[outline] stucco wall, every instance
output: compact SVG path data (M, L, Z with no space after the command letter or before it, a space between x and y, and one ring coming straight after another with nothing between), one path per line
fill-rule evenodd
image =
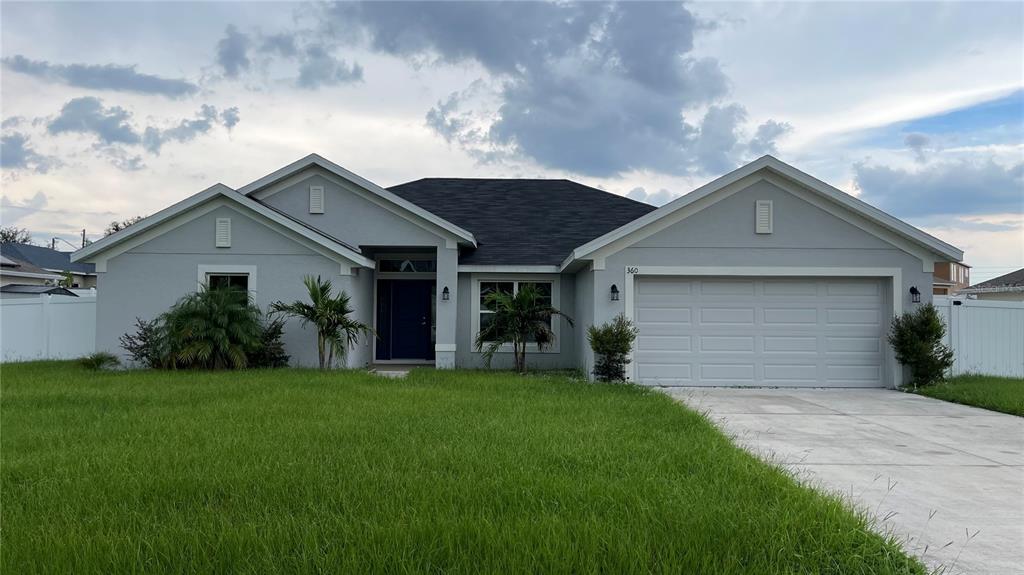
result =
M899 289L905 310L911 309L909 286L917 286L922 294L922 302L931 301L932 274L924 271L922 260L848 222L825 211L766 181L762 180L705 209L606 258L605 269L594 271L594 294L607 293L613 283L622 288L627 280L626 266L673 266L740 267L756 266L900 268L903 284ZM771 235L755 234L754 210L755 200L773 200L774 227ZM595 297L593 323L603 323L625 310L625 297L614 303L605 297ZM849 218L860 218L849 212Z
M332 281L336 289L348 291L358 303L360 319L370 322L372 310L372 273L367 270L355 276L340 275L341 264L317 253L280 231L257 221L241 211L224 205L109 260L106 272L98 274L97 301L97 350L125 355L118 342L120 335L133 330L135 318L152 319L165 311L181 297L198 289L200 265L256 266L256 289L252 291L255 302L263 311L275 300L289 301L307 298L302 281L304 275L319 275ZM297 320L289 320L283 340L294 365L314 366L317 361L315 332L308 328L302 328ZM214 242L215 219L219 217L231 217L232 239L230 248L216 248ZM368 341L350 354L350 365L359 365L369 360Z
M586 374L590 374L593 368L594 356L587 340L586 333L588 327L594 324L594 301L596 297L594 290L594 275L589 267L575 274L575 301L576 317L575 336L578 343L576 347L576 365L582 369Z
M343 188L334 181L318 174L317 168L311 168L304 177L297 177L298 181L264 197L259 193L255 194L265 203L313 227L354 246L443 246L445 241L442 237L365 198L353 187ZM324 186L325 208L323 214L309 214L309 190L310 186Z
M459 273L458 321L456 365L461 368L485 368L486 364L481 354L476 352L472 318L473 298L479 296L473 284L477 279L516 280L526 281L543 277L535 274L491 274ZM559 326L559 352L548 351L539 353L531 349L527 351L527 367L533 369L568 369L578 367L577 352L577 333L563 318L558 318ZM571 316L575 313L575 276L571 274L551 274L546 277L559 278L559 301L556 306ZM498 369L510 369L513 365L512 353L498 352L493 359L490 367Z

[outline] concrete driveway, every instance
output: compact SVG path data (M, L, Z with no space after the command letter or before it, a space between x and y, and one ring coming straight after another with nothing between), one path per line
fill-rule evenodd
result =
M931 567L945 566L945 573L1024 574L1024 418L974 408L889 390L821 390L666 388L664 392L707 414L742 446L795 472L802 479L851 499L874 516L879 530L890 530L903 540L906 549L922 558Z

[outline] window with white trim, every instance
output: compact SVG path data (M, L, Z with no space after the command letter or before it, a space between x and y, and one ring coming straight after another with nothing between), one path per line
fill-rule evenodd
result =
M487 299L490 294L496 292L512 295L517 294L522 287L529 285L533 285L540 295L539 300L543 305L554 306L553 297L554 282L550 281L540 281L532 280L483 280L478 283L479 312L478 316L479 320L477 333L487 327L493 319L494 311L488 304ZM547 322L550 328L552 319L548 318Z

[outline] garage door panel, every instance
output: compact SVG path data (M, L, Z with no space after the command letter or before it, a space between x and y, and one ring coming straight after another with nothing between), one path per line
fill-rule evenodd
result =
M796 365L781 364L777 365L764 365L764 381L773 383L796 382L813 382L818 380L818 366L815 364L804 364Z
M650 335L646 334L637 337L637 349L649 351L664 351L687 352L692 350L691 336L659 335Z
M754 295L755 287L754 281L750 280L705 280L700 282L700 293L704 296L732 296L741 295L750 296Z
M663 278L639 278L634 296L634 313L639 331L634 359L636 377L642 384L665 385L845 387L884 387L884 322L882 281L874 278L770 278L766 279L730 278Z
M749 307L745 308L705 307L700 309L700 322L705 325L754 325L754 309Z
M773 336L769 335L762 338L763 346L763 352L767 354L780 353L802 353L817 354L819 351L818 342L818 338L814 336Z
M816 324L818 321L818 312L817 308L765 308L763 311L763 324L791 325L796 324Z
M867 337L826 337L826 351L832 353L868 353L877 354L881 353L881 341L879 337L865 336Z
M740 352L754 352L754 336L700 336L700 341L699 350L703 352L729 352L733 353Z
M850 309L830 309L826 310L826 318L829 325L862 325L877 326L880 322L880 310L876 309L861 309L854 308Z
M637 315L637 320L640 322L656 324L659 323L678 323L687 324L691 322L691 310L687 308L678 309L666 308L659 308L655 309L639 309Z

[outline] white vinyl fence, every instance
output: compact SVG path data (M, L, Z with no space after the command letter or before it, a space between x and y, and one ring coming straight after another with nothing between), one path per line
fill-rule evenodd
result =
M1024 302L981 300L944 296L934 296L934 303L947 325L946 342L954 352L953 375L969 373L1017 377L1024 377Z
M87 355L95 352L96 300L95 292L81 290L78 297L42 295L35 297L13 298L0 298L0 346L3 362L41 359L69 359Z

